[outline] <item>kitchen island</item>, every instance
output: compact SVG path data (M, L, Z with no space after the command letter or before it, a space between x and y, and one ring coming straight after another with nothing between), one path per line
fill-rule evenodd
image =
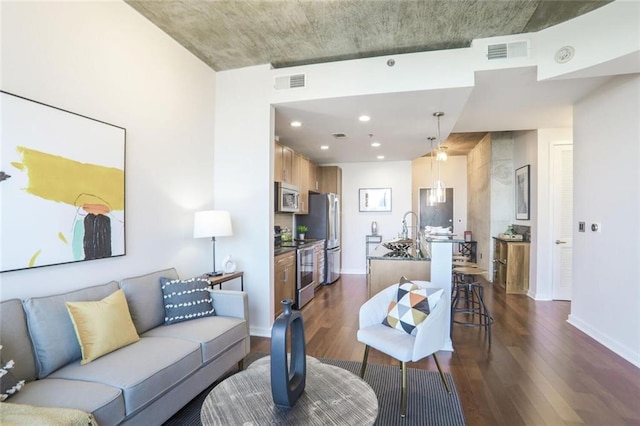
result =
M452 244L464 241L447 238L428 238L420 240L420 249L416 250L412 240L407 249L403 251L384 249L382 244L366 257L367 267L368 298L392 284L397 283L402 276L410 280L417 280L434 281L432 274L432 261L437 261L439 280L450 279L452 264Z
M391 284L399 282L402 276L410 280L415 280L430 281L431 275L431 258L422 255L422 253L413 251L410 257L397 257L374 253L367 257L367 286L369 298L386 288Z

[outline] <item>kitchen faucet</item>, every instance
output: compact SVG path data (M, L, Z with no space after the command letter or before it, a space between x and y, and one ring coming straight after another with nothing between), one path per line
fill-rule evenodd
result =
M418 221L418 217L416 213L412 211L409 211L404 214L402 221L402 238L406 240L407 238L408 240L408 230L406 218L411 214L415 216L416 222ZM417 230L417 226L416 224L416 228Z

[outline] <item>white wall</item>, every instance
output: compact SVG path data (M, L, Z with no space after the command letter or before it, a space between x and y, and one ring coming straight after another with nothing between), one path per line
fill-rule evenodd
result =
M530 255L529 280L529 288L528 295L532 297L536 293L537 285L537 263L539 247L537 237L537 226L539 214L538 209L538 177L540 172L537 155L538 135L536 131L514 132L513 159L514 172L513 177L515 190L515 171L519 168L530 164L530 192L529 196L530 208L530 220L519 220L515 219L515 195L514 193L513 216L513 224L525 226L529 226L531 232Z
M274 317L273 300L273 196L274 192L273 177L273 111L269 104L268 94L270 67L264 65L218 73L216 94L215 163L215 207L229 211L234 221L234 236L220 240L220 253L231 253L239 268L245 272L244 280L245 290L249 292L250 323L252 335L270 336L270 328Z
M574 105L574 222L586 221L587 233L574 232L573 265L573 300L569 322L640 367L640 125L638 121L640 114L640 74L616 78ZM591 232L591 223L601 223L601 232Z
M191 276L211 269L211 242L205 239L192 239L193 211L211 206L213 198L213 130L215 73L156 27L123 2L2 2L2 90L126 128L126 256L0 274L0 299L57 293L175 266L181 276ZM10 170L10 166L3 163L2 170Z
M383 241L397 237L402 230L402 218L404 213L411 210L411 162L407 161L400 162L356 163L342 163L337 165L342 168L342 227L343 231L342 242L342 273L349 274L366 274L365 236L371 234L371 222L376 221L378 225L378 233L383 237ZM392 196L392 212L359 212L359 188L391 188Z

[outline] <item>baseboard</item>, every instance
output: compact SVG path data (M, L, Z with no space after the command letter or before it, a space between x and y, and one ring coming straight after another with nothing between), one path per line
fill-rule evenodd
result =
M262 337L266 337L270 338L271 336L271 328L255 327L250 327L250 335L253 336Z
M342 269L341 272L341 274L352 275L366 275L367 272L366 269Z
M570 324L586 334L612 351L621 357L633 364L640 369L640 353L636 352L603 334L575 316L570 314L567 321Z

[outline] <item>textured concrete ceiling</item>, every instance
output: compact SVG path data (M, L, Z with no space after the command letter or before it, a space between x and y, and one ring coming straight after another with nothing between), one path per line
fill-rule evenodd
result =
M282 67L396 54L469 47L473 39L538 31L597 9L611 1L568 0L263 0L124 0L132 7L216 71L266 64ZM566 127L571 125L571 102L602 81L583 79L579 82L536 82L535 69L480 73L470 97L467 90L434 91L429 93L413 92L296 102L276 106L275 135L282 142L321 164L357 161L376 161L377 155L384 154L386 161L408 160L423 155L428 151L427 136L436 136L429 126L434 123L430 113L425 116L424 109L435 99L441 100L434 109L447 112L443 119L443 134L449 155L465 155L489 131L530 129L541 127ZM352 121L363 111L374 117L365 127ZM304 127L294 129L288 125L291 120L303 121ZM333 138L332 132L346 132L347 137L340 140ZM382 147L373 149L369 146L373 139L382 142ZM320 144L329 146L330 150L320 150Z
M280 67L386 55L467 47L474 38L480 38L537 31L586 13L610 2L575 0L554 1L544 0L457 0L253 0L242 1L162 0L124 0L130 5L216 71L269 63L276 67Z

